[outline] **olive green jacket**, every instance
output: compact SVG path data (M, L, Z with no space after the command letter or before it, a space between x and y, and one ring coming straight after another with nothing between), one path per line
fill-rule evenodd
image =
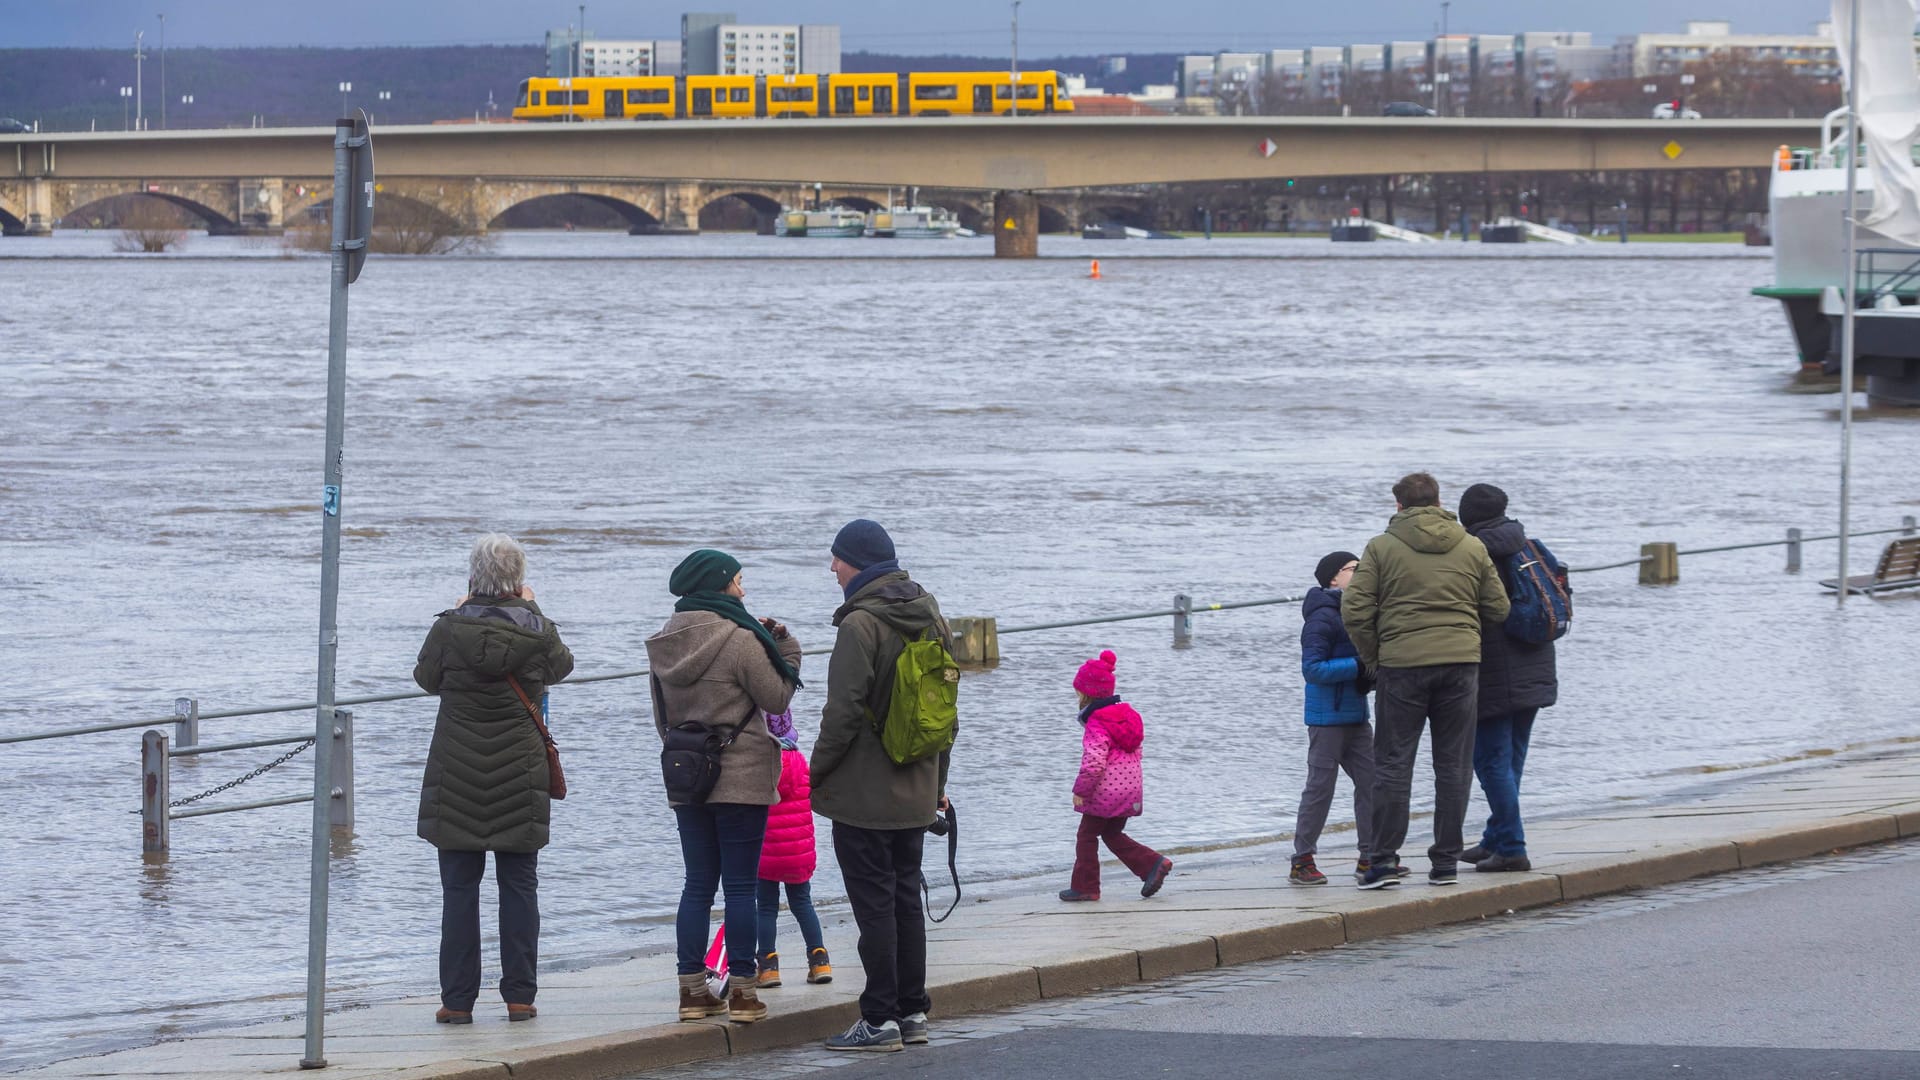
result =
M1403 509L1392 518L1385 533L1369 541L1342 596L1340 616L1364 667L1412 668L1480 662L1480 633L1482 621L1497 624L1506 620L1510 601L1482 541L1470 536L1451 513L1437 506Z
M691 721L726 735L747 719L739 737L721 753L721 772L707 803L769 806L779 801L777 789L782 769L780 744L768 733L764 714L787 712L795 689L775 668L760 639L752 632L711 611L675 612L662 629L645 642L651 671L653 713L656 731L664 739L669 726ZM797 673L801 663L801 645L792 635L776 642L778 652Z
M546 750L530 715L505 679L511 673L536 707L546 687L571 673L574 659L552 623L533 602L514 598L475 597L461 607L441 613L427 635L413 674L418 685L441 700L421 788L417 835L443 850L528 853L548 843L551 805Z
M876 578L835 612L833 620L838 632L829 664L827 694L820 730L810 762L812 810L833 821L855 827L878 830L922 828L933 822L939 800L944 796L951 751L903 766L895 764L883 747L873 717L887 714L896 663L909 637L917 638L931 626L943 641L950 641L950 631L935 599L901 570Z

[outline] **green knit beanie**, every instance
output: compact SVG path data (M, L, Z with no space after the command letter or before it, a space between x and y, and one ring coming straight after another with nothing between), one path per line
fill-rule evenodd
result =
M722 592L743 567L737 559L721 551L710 549L699 549L687 556L673 571L669 583L669 590L673 595L682 597L705 592Z

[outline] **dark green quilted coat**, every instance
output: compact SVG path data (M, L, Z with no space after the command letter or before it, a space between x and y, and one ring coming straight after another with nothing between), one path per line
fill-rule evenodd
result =
M574 659L553 625L533 602L512 598L479 597L438 617L421 649L413 677L426 692L439 695L440 704L422 785L417 832L420 837L443 850L534 852L548 843L551 803L545 750L534 723L504 677L513 673L536 706L545 687L571 673Z

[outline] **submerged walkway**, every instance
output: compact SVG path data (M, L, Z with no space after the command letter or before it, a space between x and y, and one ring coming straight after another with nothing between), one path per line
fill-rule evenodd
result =
M1369 892L1352 889L1337 835L1322 860L1334 879L1330 885L1304 889L1285 885L1287 846L1273 844L1184 856L1162 894L1149 901L1138 898L1122 868L1106 867L1106 901L1066 906L1052 896L1059 882L1023 883L968 903L930 933L930 987L936 1003L934 1023L955 1015L1367 940L1423 928L1920 834L1920 745L1909 745L1726 782L1698 795L1528 823L1533 873L1461 874L1459 886L1438 889L1424 883L1425 858L1406 859L1416 873L1398 888ZM329 1015L325 1076L495 1080L608 1076L816 1040L850 1024L861 979L850 927L831 935L838 977L830 986L806 986L800 978L765 994L771 1016L754 1025L669 1022L677 1003L671 956L655 956L580 971L542 974L537 1021L508 1025L501 1005L483 999L471 1028L433 1025L433 996ZM211 1031L154 1046L59 1063L26 1075L235 1078L298 1072L303 1027L298 1021ZM1407 852L1423 850L1417 822Z

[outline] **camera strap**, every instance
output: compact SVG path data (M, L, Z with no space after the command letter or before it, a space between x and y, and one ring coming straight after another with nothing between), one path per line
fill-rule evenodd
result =
M950 802L947 813L948 829L946 839L949 870L955 891L955 896L946 913L938 917L932 917L930 895L924 873L922 877L921 888L923 896L923 908L927 911L927 916L933 923L941 923L951 916L961 897L961 889L957 869L957 848L959 837L959 829L956 811Z

